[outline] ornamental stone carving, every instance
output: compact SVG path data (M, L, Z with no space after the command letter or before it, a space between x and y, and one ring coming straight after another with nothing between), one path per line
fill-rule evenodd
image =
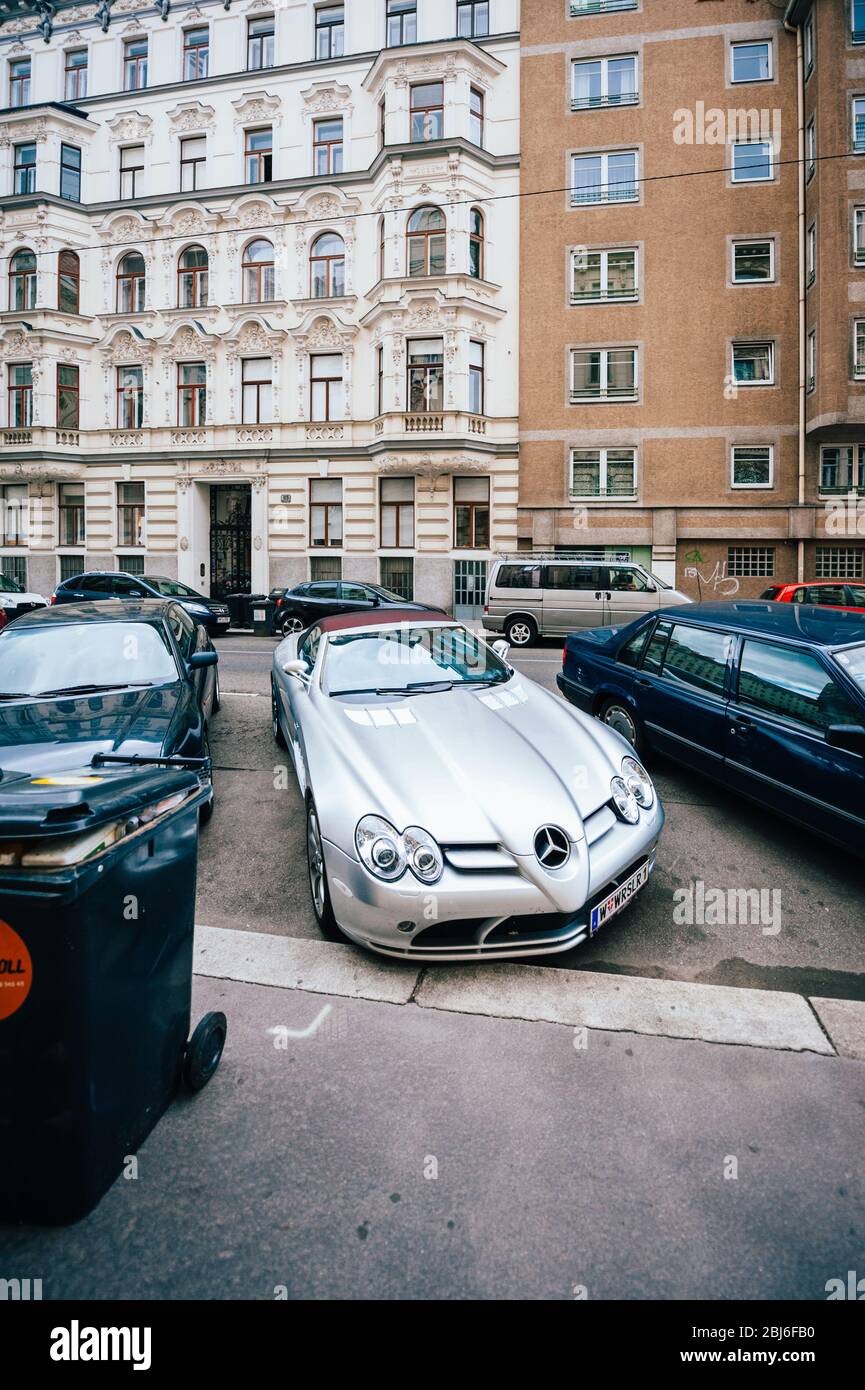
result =
M211 106L198 102L187 104L181 104L166 113L172 130L176 134L180 135L192 132L201 132L213 130L215 121L215 109Z
M106 124L111 133L111 143L118 143L130 141L141 141L148 144L152 137L153 122L151 118L139 112L130 112L124 114L120 114L107 121Z
M250 125L257 123L278 124L281 110L281 99L271 95L264 91L254 91L231 102L235 112L234 127Z

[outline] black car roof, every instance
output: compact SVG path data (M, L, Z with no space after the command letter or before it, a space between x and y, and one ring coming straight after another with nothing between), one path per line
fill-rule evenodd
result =
M658 610L659 617L715 628L725 628L740 632L806 642L818 646L829 648L865 641L865 615L850 611L757 600L728 601L663 607Z
M107 622L120 622L141 621L153 623L160 619L177 600L152 598L144 600L109 600L53 605L35 609L16 619L9 627L41 626L47 624L60 624L85 620Z

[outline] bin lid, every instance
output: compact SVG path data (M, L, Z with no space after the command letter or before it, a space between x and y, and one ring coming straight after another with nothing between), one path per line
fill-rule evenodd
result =
M172 796L198 790L199 779L191 770L171 768L99 768L87 767L76 772L40 773L33 775L17 771L0 771L0 838L63 836L98 827L106 822L128 818Z

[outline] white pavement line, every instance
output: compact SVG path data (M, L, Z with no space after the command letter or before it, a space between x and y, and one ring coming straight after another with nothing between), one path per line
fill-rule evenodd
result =
M810 1002L839 1055L856 1060L865 1061L865 1002L858 1001L811 997Z
M331 942L195 925L194 973L200 975L249 983L399 1004L408 1003L417 982L418 970L401 964L375 958L347 945Z
M429 967L414 1000L420 1006L444 1010L550 1022L610 1031L623 1031L723 1043L835 1055L804 997L786 993L519 965L473 966L465 964L458 971Z
M268 698L261 692L249 692L221 690L220 695L221 702L225 703L226 699L230 701L232 697L253 698Z

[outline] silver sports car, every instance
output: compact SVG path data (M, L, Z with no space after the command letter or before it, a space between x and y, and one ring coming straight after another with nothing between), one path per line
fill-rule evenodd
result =
M355 614L331 617L283 641L275 650L272 675L273 729L278 742L288 747L306 804L309 883L315 914L324 933L343 936L391 957L442 960L528 957L567 950L592 936L646 884L665 816L650 778L621 736L513 670L506 662L507 644L488 645L456 621L392 610L385 615Z

